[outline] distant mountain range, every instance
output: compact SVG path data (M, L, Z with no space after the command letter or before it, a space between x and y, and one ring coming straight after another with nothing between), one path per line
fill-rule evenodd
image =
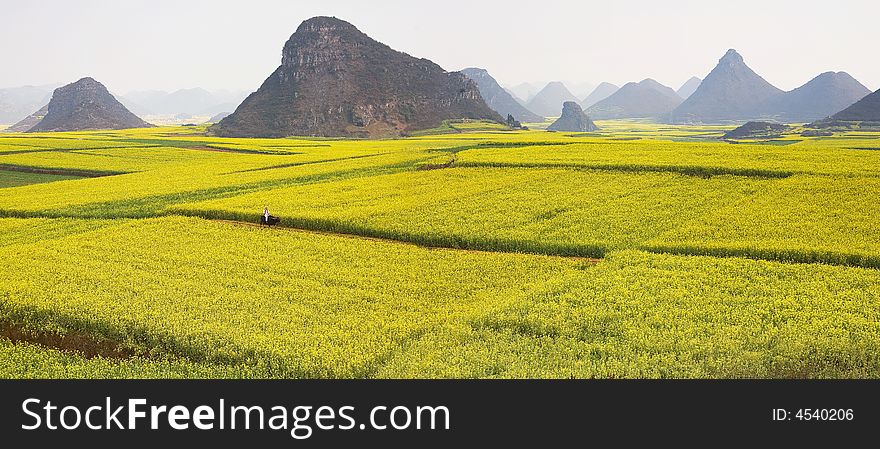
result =
M524 107L526 106L527 102L527 101L521 98L508 88L503 89L510 94L513 99L519 104Z
M586 112L591 118L600 120L605 119L634 118L664 118L682 102L682 98L672 89L650 78L637 83L629 82L611 95L588 108Z
M467 83L459 87L459 98L438 100L435 106L444 109L452 102L458 105L485 100L484 104L503 118L509 115L521 122L533 122L560 115L565 102L577 102L593 119L652 118L673 123L718 123L756 121L775 121L791 123L807 123L831 117L874 117L872 92L848 73L831 71L820 74L796 89L784 91L774 86L749 67L738 52L731 48L704 79L692 77L676 91L651 79L618 87L606 82L601 83L580 101L577 97L590 84L553 81L539 89L536 83L525 83L505 89L484 69L471 68L445 76L452 78L463 76L477 88L479 99L474 97ZM200 87L173 91L135 91L122 95L111 95L128 110L142 116L169 115L177 117L212 116L237 110L250 95L243 91L209 91ZM428 97L435 96L450 86L431 85L427 78L413 75L413 84L381 84L389 69L358 71L361 67L352 65L346 80L324 80L336 87L323 93L303 91L299 82L293 87L297 94L296 108L307 107L297 96L308 93L316 95L309 113L331 113L327 106L346 108L365 98L355 96L349 89L373 96L412 87ZM51 111L45 110L55 85L0 88L0 124L16 123L14 130L29 127L41 121ZM332 38L350 38L370 47L366 49L344 48L351 56L369 51L393 61L398 54L387 53L385 46L342 26L333 25L340 33ZM350 116L351 124L385 119L368 110ZM485 116L480 104L468 104L467 112L457 111L467 116ZM409 122L409 106L402 103L397 106L405 122ZM327 69L314 65L295 73L296 77L305 77L307 70ZM239 119L242 114L232 114L220 129ZM433 78L435 65L424 65L423 70ZM341 76L346 75L339 71L327 70ZM364 101L381 100L377 96ZM569 86L577 86L575 94ZM434 81L443 81L438 74Z
M766 113L780 121L789 122L808 122L827 117L852 105L859 100L869 95L871 91L848 74L844 72L827 72L819 75L804 85L769 101L765 108Z
M542 86L537 86L532 83L525 82L514 86L506 88L514 97L519 99L523 101L523 106L527 103L541 90Z
M210 116L223 112L234 111L249 92L226 90L210 91L200 88L178 90L173 92L157 91L133 91L124 95L114 94L115 98L129 110L141 116L152 115L173 115L184 114L202 116ZM46 85L42 86L28 86L0 89L0 124L16 123L24 119L38 109L48 104L54 89L60 85Z
M575 96L579 98L583 98L589 95L597 86L594 84L589 82L563 81L566 86Z
M30 115L4 130L4 132L26 132L38 124L48 113L48 104L47 104Z
M687 81L676 91L679 96L683 99L687 99L695 92L702 82L700 78L696 77L692 77Z
M570 101L578 103L581 101L561 82L555 81L549 83L530 100L526 106L529 110L539 115L547 117L556 117L560 116L564 103Z
M483 98L488 106L500 114L502 117L513 116L515 120L522 122L543 122L544 118L530 111L522 105L507 91L501 87L493 77L489 74L487 70L479 68L467 68L460 71L466 76L475 82Z
M605 99L619 90L619 87L613 84L606 82L601 82L581 103L582 108L587 108Z
M801 87L788 92L778 89L748 67L739 53L731 48L719 61L717 65L700 84L696 91L670 114L670 121L676 123L713 123L759 119L772 119L789 122L807 122L826 117L866 96L871 91L844 72L825 72Z
M120 97L120 101L128 106L132 111L142 115L175 115L179 114L200 115L214 115L221 112L234 110L244 99L248 93L244 91L232 91L222 90L213 92L202 88L192 88L188 89L181 89L173 92L157 91L136 91L130 92Z
M40 86L26 86L0 89L0 124L9 124L16 123L27 117L35 111L48 103L51 97L53 90L59 85L44 85Z

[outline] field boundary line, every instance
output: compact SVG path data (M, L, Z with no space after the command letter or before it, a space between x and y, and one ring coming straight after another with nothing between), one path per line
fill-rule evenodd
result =
M643 172L673 173L687 176L706 177L727 175L751 178L770 179L785 179L799 174L794 171L759 169L743 169L703 166L650 165L638 164L588 164L566 163L539 163L517 162L492 162L466 161L456 162L456 167L487 168L520 168L577 170L590 171Z
M822 265L875 270L880 270L880 258L874 256L828 251L824 251L812 254L802 250L755 250L732 248L719 248L689 247L670 245L641 245L639 250L656 254L664 254L684 256L694 256L724 258L736 258L788 264Z
M81 169L50 168L44 167L7 164L0 164L0 171L8 171L26 173L71 176L86 178L94 178L127 174L133 172L108 171Z
M522 252L461 248L445 246L423 244L417 242L374 236L340 232L326 231L306 228L286 226L279 226L267 227L258 223L239 220L214 218L206 220L230 225L262 229L269 231L281 231L310 234L336 237L405 245L426 249L442 250L478 254L513 254L559 258L596 264L605 259L600 258L581 256L573 256L528 252Z

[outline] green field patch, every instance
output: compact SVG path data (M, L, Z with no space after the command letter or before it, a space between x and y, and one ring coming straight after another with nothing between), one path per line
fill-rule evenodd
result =
M65 180L78 179L81 177L75 176L42 173L33 173L18 171L5 170L0 167L0 188L21 186L26 185L44 183Z
M301 161L255 168L253 168L230 173L239 173L260 171L280 169L294 167L311 164L320 163L341 161L382 156L391 153L377 154L359 155L335 158L325 159L314 161Z
M103 171L66 168L40 167L0 164L0 183L4 179L10 179L13 183L15 180L14 174L18 174L20 180L25 181L31 179L36 182L24 182L20 184L7 185L6 187L17 185L23 185L55 181L69 179L92 178L122 174L124 172Z

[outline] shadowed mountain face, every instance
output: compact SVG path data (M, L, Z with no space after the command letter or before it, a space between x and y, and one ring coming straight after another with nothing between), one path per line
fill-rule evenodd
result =
M757 74L745 64L743 58L736 51L731 49L720 59L718 64L706 77L692 95L672 112L672 122L701 122L708 123L733 120L745 120L762 116L765 112L765 105L782 95L783 91L773 86Z
M793 122L809 122L827 117L851 105L870 94L870 90L845 72L826 72L816 77L804 85L772 100L765 108L768 114L782 121Z
M460 71L466 76L477 84L479 90L481 95L486 102L488 106L504 117L511 114L515 120L522 122L542 122L544 118L530 111L524 107L508 92L500 86L497 82L485 69L475 68L467 68Z
M692 77L687 81L676 91L679 96L683 99L687 99L697 90L700 85L702 81L699 77Z
M613 84L605 82L601 82L581 103L582 108L587 108L607 98L619 90L619 87Z
M681 99L674 90L651 79L647 79L637 83L628 83L622 87L618 91L587 109L588 114L595 119L642 118L664 118L681 103Z
M570 92L562 82L550 82L527 103L527 108L537 114L547 117L554 117L559 115L563 107L563 103L570 101L579 102L575 95Z
M854 104L830 117L834 120L845 121L863 121L880 122L880 89L860 100Z
M562 113L559 119L558 119L546 129L551 131L574 132L591 132L599 129L584 112L580 106L575 102L565 102L563 105Z
M76 82L56 89L48 105L46 114L37 124L30 128L27 132L92 130L103 129L122 129L148 127L152 126L139 118L129 111L110 94L104 85L91 78L83 78Z
M397 51L372 39L347 22L332 17L315 17L302 23L284 46L281 65L265 81L260 88L245 99L236 111L209 129L218 136L258 137L307 136L374 137L398 136L411 131L436 127L449 119L485 119L500 122L504 120L484 102L475 83L459 72L449 73L427 59L419 59Z

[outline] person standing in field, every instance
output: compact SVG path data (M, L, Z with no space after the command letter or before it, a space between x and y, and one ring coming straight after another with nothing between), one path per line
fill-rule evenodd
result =
M269 224L269 219L270 215L269 213L268 206L266 206L264 207L263 216L263 220L265 224Z

